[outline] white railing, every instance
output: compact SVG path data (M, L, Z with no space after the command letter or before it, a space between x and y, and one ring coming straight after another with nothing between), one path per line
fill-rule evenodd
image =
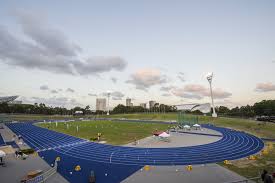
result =
M57 161L55 161L54 167L51 168L42 174L26 181L26 183L43 183L49 178L57 172Z

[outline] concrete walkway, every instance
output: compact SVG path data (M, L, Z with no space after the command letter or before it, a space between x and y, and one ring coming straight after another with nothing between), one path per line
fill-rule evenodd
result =
M170 132L170 136L171 135L168 139L168 141L160 140L160 137L150 136L140 140L139 139L137 144L131 143L124 145L127 146L134 147L159 148L180 147L193 146L207 144L215 142L221 139L222 137L213 136L209 136L193 134ZM189 131L187 132L200 133L204 133L209 134L220 135L220 133L213 130L207 129L203 128L205 129L199 130L195 130Z
M205 165L199 165L193 166L193 171L187 171L185 166L154 166L148 171L142 170L138 171L124 180L123 183L138 183L142 182L159 183L184 183L182 182L191 183L222 183L243 180L245 180L245 178L227 169L216 164L209 164ZM139 140L138 145L128 144L125 146L140 147L155 147L159 148L176 147L190 146L206 144L217 141L222 137L207 136L192 134L181 133L171 132L170 142L164 142L152 136ZM219 135L221 133L208 129L202 129L201 131L195 130L189 131L196 133L200 132L203 133Z
M148 171L142 170L138 171L134 174L125 179L122 183L139 183L143 182L158 183L226 183L236 181L245 180L245 178L227 169L216 164L209 164L207 165L203 165L193 166L193 171L187 171L185 166L157 166L153 167Z
M35 170L41 170L45 171L51 168L45 161L38 156L30 155L26 160L22 160L18 158L15 157L14 154L10 154L5 157L4 162L5 160L5 167L0 166L0 178L1 176L0 182L7 183L18 183L23 177L27 175L28 172ZM4 125L4 129L0 129L0 132L5 142L14 140L14 134L8 127ZM56 173L47 180L46 182L53 183L67 183L68 181L62 177L59 173ZM29 146L20 144L16 136L15 140L19 147L23 149L25 149L29 148Z
M27 175L28 172L35 170L41 170L45 171L51 168L50 167L44 160L37 156L29 156L26 160L22 160L14 157L13 155L10 155L5 158L5 162L6 166L4 167L0 167L0 174L1 180L0 182L7 183L19 183L22 178ZM55 175L49 178L46 182L67 183L67 182L60 174L56 173Z

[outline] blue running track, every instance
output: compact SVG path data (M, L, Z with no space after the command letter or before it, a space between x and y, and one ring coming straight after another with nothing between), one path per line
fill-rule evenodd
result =
M11 123L6 125L15 133L22 136L24 141L38 152L40 156L46 160L51 165L57 156L61 157L61 162L59 162L58 170L68 181L78 183L87 182L90 170L95 171L97 182L102 183L113 183L120 182L145 165L188 165L214 163L226 160L231 160L243 158L258 152L264 147L263 141L255 136L243 132L207 125L202 126L222 133L222 138L215 142L203 145L186 147L164 148L141 148L118 146L94 143L89 141L35 126L30 123ZM74 167L79 164L82 168L80 172L75 172Z
M0 133L0 146L6 145Z

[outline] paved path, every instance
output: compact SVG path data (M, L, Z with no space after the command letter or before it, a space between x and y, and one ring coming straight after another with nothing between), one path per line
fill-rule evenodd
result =
M124 146L136 147L153 148L158 148L179 147L183 147L200 145L212 143L217 141L221 139L223 137L211 136L199 135L193 134L170 132L170 136L167 140L169 141L160 140L160 138L153 136L147 137L138 141L138 144L130 143ZM205 129L191 131L189 132L197 133L201 132L213 135L219 134L220 136L221 134L213 130L208 129L204 128Z
M160 166L152 167L150 171L140 170L138 171L121 182L123 183L139 183L143 182L158 183L211 183L222 183L243 180L245 180L245 178L235 173L216 164L209 164L207 165L201 165L193 166L193 171L187 171L185 166Z
M29 171L36 170L43 170L43 171L47 170L51 168L45 161L38 156L36 156L30 155L26 160L22 160L17 158L15 158L13 154L12 154L5 157L5 161L6 167L1 167L0 165L0 171L1 183L16 183L20 182L21 178L25 176ZM0 129L0 132L5 142L12 141L14 133L7 127L4 124L4 129ZM54 183L67 183L68 181L62 177L59 173L56 173L45 182ZM18 140L16 138L16 142L21 149L31 148L27 145L20 145Z
M9 156L5 158L5 161L6 167L1 167L0 165L0 171L1 183L18 183L25 176L26 176L28 172L35 170L41 170L45 171L51 168L50 167L44 160L37 156L29 156L26 160L22 160L14 157L15 156ZM47 182L66 183L68 182L59 174L57 172L53 177L49 178Z

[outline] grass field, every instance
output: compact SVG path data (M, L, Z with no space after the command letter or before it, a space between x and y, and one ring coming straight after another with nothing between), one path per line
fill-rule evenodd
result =
M252 120L236 118L223 118L225 117L214 118L207 116L199 116L199 122L202 123L211 123L218 126L224 127L233 128L237 130L245 131L255 135L259 137L270 138L271 138L275 139L275 123L268 123L264 124L263 122L259 122ZM138 114L121 114L106 116L96 116L98 117L120 118L135 119L161 120L176 120L177 118L177 113L154 114L136 113ZM54 116L40 115L9 115L9 118L16 120L35 120L52 119L56 119L73 118L75 119L80 117L67 116L53 115ZM86 117L90 117L94 118L95 116L84 116Z
M169 128L169 124L144 123L128 122L104 121L82 121L78 122L68 122L69 126L67 130L67 126L64 122L59 122L57 128L55 123L42 123L36 124L39 126L74 136L90 140L92 138L96 138L98 133L102 133L101 140L103 141L107 141L108 144L119 145L127 144L128 143L133 142L137 139L141 139L151 135L156 130L166 130ZM79 131L77 133L77 126L79 127Z
M214 118L207 116L199 116L199 123L211 123L217 126L231 128L233 128L237 130L245 131L249 133L253 134L259 137L270 138L274 138L275 140L275 123L266 123L260 122L253 120L244 119L236 118L223 118L225 117ZM177 118L177 113L167 113L165 114L126 114L112 115L109 117L116 118L138 119L142 119L163 120L176 120Z

